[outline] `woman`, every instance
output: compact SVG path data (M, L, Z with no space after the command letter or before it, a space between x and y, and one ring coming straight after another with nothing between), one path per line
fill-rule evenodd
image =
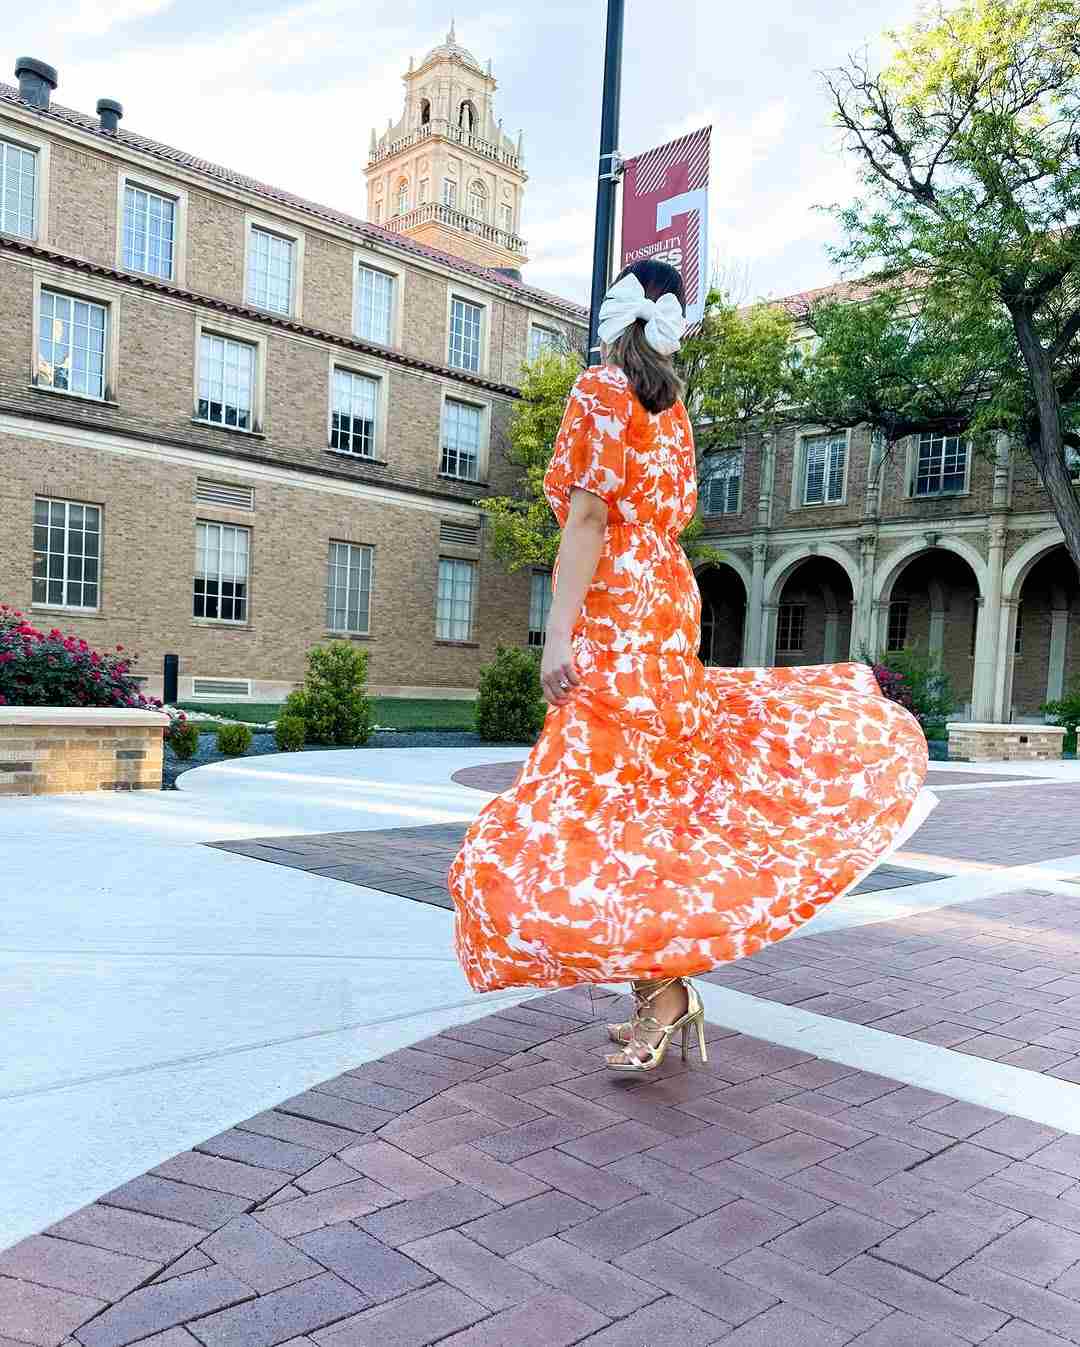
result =
M678 536L695 514L696 476L693 437L672 360L685 326L682 278L663 263L644 261L627 268L607 293L599 323L605 364L582 372L574 385L543 485L562 530L540 679L550 710L516 785L487 803L470 828L448 876L456 908L455 947L471 985L478 990L632 980L635 1017L609 1030L622 1049L606 1059L613 1069L639 1073L659 1066L672 1035L681 1031L684 1060L691 1031L705 1060L704 1010L688 976L753 953L790 933L858 881L921 822L933 799L919 794L927 763L926 740L913 716L882 696L870 667L859 662L788 668L705 668L698 659L701 596Z

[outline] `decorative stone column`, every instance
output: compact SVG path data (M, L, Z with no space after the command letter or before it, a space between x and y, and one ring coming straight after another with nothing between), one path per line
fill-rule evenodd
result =
M876 531L859 535L859 568L860 582L858 594L853 596L854 604L851 635L851 657L860 658L864 648L872 658L880 654L874 598L877 539Z
M1051 628L1048 663L1048 675L1045 701L1059 700L1063 696L1067 643L1069 611L1068 607L1060 607L1060 599L1051 612Z
M764 538L756 538L752 548L752 568L750 589L747 599L742 658L743 665L747 667L759 667L765 663L761 651L765 570L768 544Z
M761 627L761 665L768 666L775 663L778 615L779 603L768 603L763 605Z
M972 695L972 716L975 721L1000 722L1008 712L1007 708L996 704L995 697L998 664L1007 662L1007 652L1001 648L1000 636L1002 628L1002 579L1007 528L1006 517L1002 514L991 517L987 565L987 589L979 604L977 623Z

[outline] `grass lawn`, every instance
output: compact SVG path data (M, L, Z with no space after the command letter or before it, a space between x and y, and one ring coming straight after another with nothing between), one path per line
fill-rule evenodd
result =
M401 730L423 730L470 731L474 729L474 702L470 700L387 698L373 698L375 724ZM280 704L181 702L180 706L193 721L198 721L198 713L226 716L249 722L263 723L276 719L282 709Z

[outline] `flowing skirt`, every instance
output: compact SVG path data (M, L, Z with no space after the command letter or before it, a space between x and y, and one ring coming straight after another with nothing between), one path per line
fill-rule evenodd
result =
M927 742L916 719L881 694L870 666L854 663L778 668L705 668L695 656L613 651L578 638L574 651L581 682L563 707L551 708L515 786L487 802L469 829L447 877L456 910L455 948L471 986L482 991L520 985L547 987L695 974L754 953L785 937L854 885L916 829L936 801L922 788L927 766Z

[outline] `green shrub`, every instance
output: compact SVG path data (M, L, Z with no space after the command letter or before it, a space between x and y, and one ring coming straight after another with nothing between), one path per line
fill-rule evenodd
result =
M1080 676L1072 684L1064 697L1060 699L1043 703L1040 708L1048 723L1065 727L1067 732L1066 743L1070 738L1075 742L1077 731L1080 726Z
M346 641L334 641L327 645L314 647L308 655L308 670L303 687L287 696L282 713L286 717L299 716L305 724L307 742L326 745L355 746L366 743L374 726L374 709L366 691L367 653Z
M306 741L306 723L301 716L293 714L282 714L276 721L274 733L276 746L283 752L290 752L302 750Z
M880 668L890 671L899 677L905 694L904 702L924 727L940 725L952 716L954 705L954 697L949 678L941 667L940 658L926 653L917 648L907 647L899 651L890 651L882 655L875 666L875 673Z
M251 730L245 723L222 724L217 731L217 745L218 751L231 756L240 756L245 754L251 746L253 736Z
M540 681L540 661L537 654L520 648L500 646L493 662L482 668L476 707L476 727L481 737L489 742L520 743L534 741L543 724L546 712Z
M183 717L181 712L181 718L174 720L165 737L165 741L177 759L184 761L191 759L197 751L199 743L199 733L195 725Z

